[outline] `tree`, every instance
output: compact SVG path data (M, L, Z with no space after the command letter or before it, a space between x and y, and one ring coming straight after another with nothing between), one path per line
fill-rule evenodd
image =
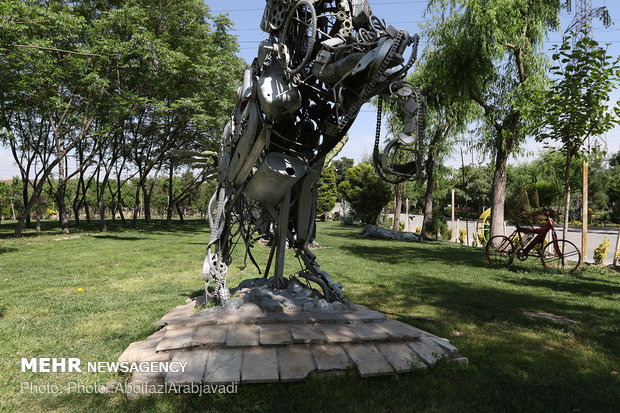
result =
M334 165L333 164L326 167L322 170L320 178L317 184L318 196L316 214L322 215L332 210L336 204L338 191L337 190L336 178Z
M363 163L350 168L347 172L345 181L341 183L339 188L345 200L349 202L357 217L365 224L375 224L382 210L391 199L391 189L389 184L376 175L374 168L369 164Z
M235 99L236 84L242 73L242 62L235 54L238 42L228 31L231 22L224 16L211 17L204 2L197 0L181 0L173 2L141 0L134 2L103 1L59 2L5 2L1 4L0 41L0 78L4 79L0 93L0 133L3 143L11 148L24 180L24 209L14 235L19 236L46 181L53 188L63 232L68 232L67 203L72 204L76 217L81 204L87 206L88 188L84 179L84 171L93 159L97 159L95 189L102 230L105 229L105 187L116 197L116 205L121 205L122 170L132 159L138 172L135 205L141 190L147 215L150 219L149 198L153 188L146 185L147 176L156 174L166 160L166 152L173 148L187 148L200 151L213 148ZM79 177L74 197L67 202L67 184L72 175L78 173ZM117 188L114 192L107 183L115 167ZM77 167L70 173L68 160L73 154L78 161ZM39 167L32 171L32 163L39 161Z
M429 10L434 13L428 29L429 46L435 51L428 59L435 71L436 87L450 97L455 99L468 98L478 106L482 113L478 130L481 146L486 148L494 158L491 235L503 234L504 208L506 193L506 169L509 156L519 149L525 138L525 129L528 119L522 115L531 105L531 94L540 88L546 78L544 61L543 38L548 29L558 28L560 8L566 3L556 0L431 0Z
M538 141L559 144L558 150L565 156L564 179L565 200L564 213L564 235L568 228L571 191L570 176L572 160L590 149L583 146L591 137L601 135L620 122L620 106L617 102L611 111L607 104L612 91L620 79L620 57L612 62L605 49L599 47L598 43L583 33L581 38L571 47L571 36L566 36L562 45L554 47L553 60L556 64L550 69L557 78L553 80L551 88L541 94L536 113L540 121L536 126L540 133L537 137Z
M334 169L335 178L337 187L339 187L341 183L346 180L346 174L349 169L353 167L355 162L353 158L343 157L332 161L331 165L333 165ZM339 199L341 199L340 194L339 195Z

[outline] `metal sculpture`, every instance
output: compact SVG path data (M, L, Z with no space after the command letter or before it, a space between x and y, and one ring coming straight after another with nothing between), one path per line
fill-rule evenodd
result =
M320 269L315 256L308 247L315 237L316 185L328 154L343 139L363 104L378 95L378 124L373 158L377 172L391 182L400 182L420 174L420 160L402 163L402 151L415 150L420 154L425 118L425 102L418 89L403 80L416 58L419 37L387 25L373 14L367 0L267 0L260 28L269 36L259 44L257 56L245 72L243 82L238 92L238 102L224 131L218 161L218 189L210 200L209 213L211 233L203 269L203 280L216 283L214 298L220 302L229 299L226 276L233 248L243 242L246 256L261 270L252 256L250 248L256 234L271 238L271 250L264 274L266 278L275 259L273 288L283 288L287 285L283 275L284 256L287 245L293 248L303 268L298 275L318 285L327 301L342 300L342 285L333 281L328 273ZM386 100L403 111L403 131L380 152L379 143L382 100ZM408 47L412 49L408 59L403 56Z

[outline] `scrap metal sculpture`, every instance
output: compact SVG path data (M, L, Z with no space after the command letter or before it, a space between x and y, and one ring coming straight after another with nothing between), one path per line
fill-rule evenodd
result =
M274 288L284 288L283 268L285 249L291 246L303 267L298 275L318 285L327 301L342 300L342 285L333 281L328 273L320 269L315 256L308 248L315 237L315 218L317 198L317 181L330 151L342 140L364 104L379 95L378 125L373 157L378 174L391 182L403 181L420 174L421 162L398 163L399 152L415 149L420 153L425 117L424 99L417 88L403 81L416 58L419 37L387 25L373 14L367 0L267 0L260 28L269 36L259 44L257 56L246 71L238 95L238 102L224 131L218 161L218 188L208 205L211 233L203 269L203 280L216 283L214 297L219 302L229 299L226 278L232 250L243 241L246 256L261 270L249 251L255 235L271 238L271 250L264 274L266 278L275 259ZM404 120L403 131L387 144L382 154L379 150L381 106L384 99L401 108ZM409 46L412 50L407 58L403 55Z

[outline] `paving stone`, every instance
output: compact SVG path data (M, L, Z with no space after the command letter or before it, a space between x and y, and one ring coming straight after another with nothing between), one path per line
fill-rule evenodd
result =
M458 349L449 342L449 340L435 336L429 336L427 337L436 343L441 347L449 354L454 354L458 352Z
M346 370L350 368L351 364L344 350L340 346L334 345L316 345L311 347L312 353L316 362L318 371L322 372L338 370Z
M356 322L362 322L381 321L386 320L387 316L375 310L366 310L362 311L356 311L338 312L334 312L335 320L339 321Z
M305 379L310 372L315 370L315 366L312 354L310 350L307 346L299 345L283 347L277 349L278 355L278 364L281 382L296 381Z
M426 368L425 364L419 360L415 352L408 346L404 343L380 343L375 345L384 356L397 373L409 372L416 368Z
M196 330L191 340L191 346L201 346L224 345L226 341L228 325L210 325L206 326L202 326L196 327Z
M222 348L210 350L210 354L204 372L204 383L213 384L223 384L227 383L240 382L241 376L242 355L241 350Z
M229 325L226 341L226 346L258 346L259 342L258 327L253 324L239 324L235 325Z
M300 312L291 312L275 313L271 313L275 319L279 322L284 322L292 324L314 323L317 321L313 313L304 311Z
M325 341L325 337L317 325L313 324L291 324L290 327L294 343L304 343L308 344L313 343L321 343Z
M169 371L166 376L165 381L168 383L181 384L198 383L202 383L203 376L210 354L210 350L193 350L191 351L180 351L175 353L173 357L172 362L186 363L183 369L177 369L180 371Z
M157 326L162 326L172 324L176 324L181 322L185 319L190 317L194 314L195 303L191 303L187 304L175 307L175 308L161 318L161 319L153 324Z
M406 343L418 354L418 355L423 361L429 365L434 365L437 361L439 359L447 355L447 352L440 346L429 338L427 337L421 337L419 340Z
M381 328L385 330L393 339L404 340L408 340L417 339L421 336L420 332L421 330L415 328L405 323L400 322L393 320L388 319L382 322L377 323L376 325Z
M319 327L324 334L326 338L328 343L336 343L351 342L358 341L359 337L354 333L354 331L347 326L343 324L321 324Z
M261 345L275 345L292 344L293 341L291 333L287 324L267 324L263 325L258 325L259 335L259 340Z
M167 330L167 327L164 326L164 327L160 329L154 333L147 337L148 338L144 341L151 341L158 342L162 339L165 334Z
M126 361L130 362L137 361L141 361L156 354L156 348L157 342L139 341L130 344L127 348L121 355L119 358L119 361Z
M349 326L362 341L372 341L385 340L391 336L385 330L378 327L376 323L360 323L358 324L353 324Z
M166 371L158 372L153 371L153 372L135 372L131 378L132 383L135 381L147 383L162 383L166 376ZM172 353L165 353L156 353L149 357L143 359L138 361L145 361L168 362L172 357Z
M342 346L347 352L356 365L359 373L361 377L367 377L393 373L394 371L382 354L374 345L370 344L348 344Z
M191 346L192 338L197 328L193 327L192 328L176 329L169 329L164 336L155 349L159 352L160 351L180 349L187 348Z
M223 314L218 317L217 324L246 324L263 323L267 318L264 312L257 313L251 312L242 312L236 311Z
M255 347L244 349L242 353L242 360L241 379L243 383L255 383L276 382L279 380L278 371L277 354L275 348Z

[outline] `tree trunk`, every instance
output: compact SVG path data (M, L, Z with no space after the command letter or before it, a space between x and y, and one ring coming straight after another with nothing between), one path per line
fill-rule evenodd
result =
M499 149L496 157L495 170L493 180L491 208L491 225L490 229L491 233L491 237L504 234L504 209L506 194L506 169L508 157L508 152L502 149Z
M167 224L171 224L172 217L173 197L173 165L172 161L170 161L168 181L168 200L166 220ZM178 204L177 206L177 211L178 209Z
M180 223L183 224L184 222L184 216L183 211L178 204L175 204L176 208L178 214L180 219Z
M22 234L24 228L27 214L28 216L36 200L36 196L40 195L43 186L51 171L51 167L47 172L43 174L39 181L35 186L33 195L24 206L24 213L19 219L15 227L14 234L14 238L21 238ZM55 165L51 165L52 167Z
M150 203L150 195L148 189L147 191L146 183L142 185L143 196L143 200L144 216L147 224L150 225L152 222Z
M392 230L397 231L400 229L400 215L402 207L402 202L401 183L397 183L395 193L395 202L393 219L393 223Z
M140 207L140 184L138 184L136 188L134 209L132 220L132 226L135 228L137 225L137 218L139 213Z
M426 225L430 220L432 216L433 202L434 171L434 159L432 149L429 152L428 158L426 162L427 184L425 194L423 212L423 219L421 231L421 236L429 239L429 235L426 229Z
M78 227L80 226L79 215L79 206L77 202L73 202L72 204L72 208L74 215L75 222L75 226Z
M28 202L28 187L29 183L27 179L26 180L22 180L22 194L24 209ZM31 227L31 219L29 211L27 214L24 210L25 220L25 225L28 229L29 228ZM12 215L15 215L14 211Z
M11 201L10 206L11 204L12 219L15 220L16 220L16 217L14 205L13 201Z
M104 199L105 187L106 183L104 177L104 182L101 183L101 185L98 185L98 203L100 227L100 231L104 232L107 231L107 228L105 220L105 209L106 207Z
M87 223L88 224L92 223L91 222L90 210L87 195L87 189L88 189L85 185L84 181L82 179L82 200L81 202L84 206ZM90 179L89 181L89 187L90 185Z
M36 204L36 232L39 233L41 232L40 205L40 194L37 194L36 199L37 197Z
M68 218L66 210L66 206L64 198L65 187L65 183L59 180L57 189L56 194L56 198L58 205L58 209L59 221L61 228L61 232L64 234L68 234L70 233L69 229L69 225Z
M571 193L570 182L570 168L572 160L572 156L570 154L567 154L565 174L565 191L566 195L565 202L565 207L563 225L563 233L562 238L566 239L568 230L569 220L569 213Z
M121 188L120 177L118 173L117 174L117 180L116 178L117 186L117 203L118 201L117 209L118 209L123 225L126 221L123 210L123 204Z

